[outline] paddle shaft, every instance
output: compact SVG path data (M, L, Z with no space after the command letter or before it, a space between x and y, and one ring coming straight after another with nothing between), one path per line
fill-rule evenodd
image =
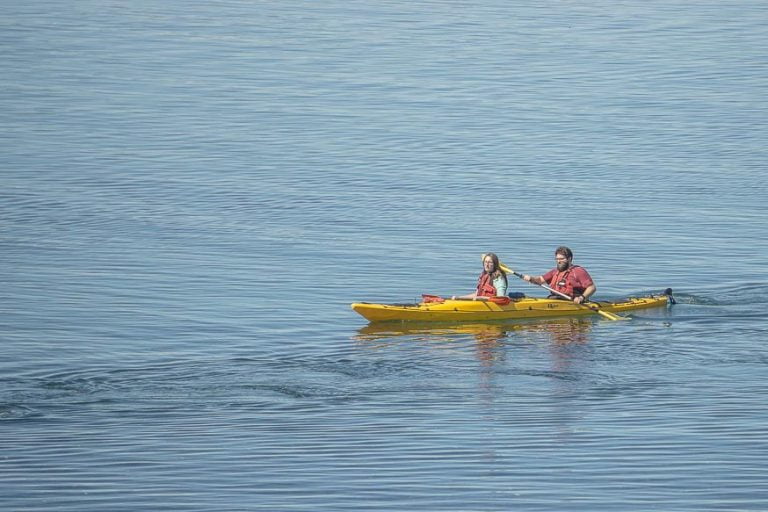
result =
M548 291L561 297L570 300L574 298L564 293L554 289L544 284L533 283L531 284L536 284L541 287ZM523 275L513 270L512 273L521 279L523 279Z
M609 312L603 311L597 306L588 304L583 301L580 305L584 306L606 318L613 320L626 319L626 318ZM535 283L532 281L528 281L531 283L539 286L550 292L568 300L573 300L573 297L552 288L544 284ZM523 275L506 266L507 265L500 264L500 268L507 273L511 273L522 280L524 280Z

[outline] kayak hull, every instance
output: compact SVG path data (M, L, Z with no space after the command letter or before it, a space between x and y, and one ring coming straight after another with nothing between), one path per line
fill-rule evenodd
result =
M545 298L524 297L519 299L513 299L507 304L500 304L489 301L457 300L446 299L442 302L425 302L410 304L379 304L362 302L351 304L351 308L370 322L476 322L518 320L572 316L585 316L597 314L592 309L564 300ZM626 299L615 302L592 302L591 304L611 313L624 313L643 309L665 307L669 300L667 295L660 295Z

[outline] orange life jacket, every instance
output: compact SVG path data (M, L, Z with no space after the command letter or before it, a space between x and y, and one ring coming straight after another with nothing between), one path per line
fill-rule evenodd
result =
M497 291L493 283L493 279L491 275L485 272L484 271L478 279L477 290L477 296L481 296L490 297L496 296Z
M551 277L549 284L550 287L560 292L572 297L582 294L586 288L585 282L592 284L591 278L584 268L576 265L572 265L564 271L555 271Z

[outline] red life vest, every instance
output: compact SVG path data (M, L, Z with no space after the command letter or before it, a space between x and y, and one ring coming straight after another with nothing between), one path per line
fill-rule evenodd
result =
M554 271L549 282L549 286L554 289L571 297L581 295L588 286L592 284L592 280L588 273L581 266L573 265L564 271Z
M493 283L493 279L491 275L485 272L484 271L478 279L477 290L477 296L481 296L490 297L496 296L497 291Z

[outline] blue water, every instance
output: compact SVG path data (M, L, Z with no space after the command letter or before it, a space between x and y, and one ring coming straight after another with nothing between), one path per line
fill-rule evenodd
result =
M500 2L99 1L3 2L0 31L0 504L12 511L258 510L581 511L768 511L768 365L765 267L768 182L768 5L755 1ZM628 323L594 318L487 325L443 326L370 325L348 308L351 301L410 302L424 293L451 295L472 291L485 250L525 273L543 273L553 265L552 251L568 244L598 283L597 298L610 299L673 288L679 303L669 310L638 311ZM510 289L539 296L540 290L514 280Z

